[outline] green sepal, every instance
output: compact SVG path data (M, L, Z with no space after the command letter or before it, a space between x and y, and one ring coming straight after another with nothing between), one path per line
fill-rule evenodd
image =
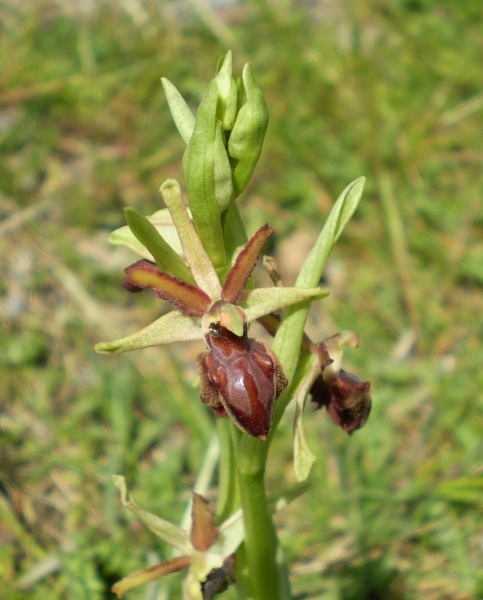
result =
M195 118L189 107L176 87L167 79L163 77L161 81L173 119L178 130L185 143L188 144L194 129L195 122Z
M130 351L143 348L183 341L189 341L201 339L203 338L199 319L185 315L178 311L171 311L138 332L117 340L109 342L103 342L99 343L94 347L95 351L101 354L112 354Z
M232 75L232 52L229 50L223 58L215 79L218 89L217 117L221 123L221 126L224 131L228 131L232 129L236 118L238 102L238 92L236 83Z
M258 288L244 292L239 304L246 313L248 323L263 316L289 306L298 304L302 302L319 300L329 295L329 290L318 288L309 289L295 288Z
M142 215L133 207L128 207L124 209L126 220L130 229L134 235L147 249L153 257L160 271L165 272L189 283L195 283L190 270L173 248L165 241L156 228L147 218Z
M218 90L216 82L212 80L204 97L199 107L193 132L183 158L183 168L193 220L202 243L216 269L223 269L226 262L223 235L220 218L221 210L215 197L214 166L214 151L216 127L216 109L218 98Z
M236 198L244 190L252 175L261 153L269 118L268 110L262 92L256 85L250 65L246 64L242 73L244 89L247 97L246 101L239 110L228 143L228 154L232 158L233 180Z

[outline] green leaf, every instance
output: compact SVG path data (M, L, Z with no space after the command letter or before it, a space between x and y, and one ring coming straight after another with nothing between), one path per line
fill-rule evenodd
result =
M158 319L143 329L135 333L121 339L110 342L103 342L99 343L94 347L95 351L101 354L111 354L125 352L148 347L167 344L182 341L189 341L201 339L203 338L199 319L187 316L177 311L171 311Z
M188 144L194 129L195 122L195 118L187 104L175 86L167 79L163 77L161 80L173 119L178 130L185 143Z
M331 251L356 209L361 198L365 181L365 177L360 177L345 188L332 209L328 218L315 244L304 263L297 279L296 287L314 287L320 280L323 274L326 262Z
M357 207L362 194L365 178L360 177L345 188L335 204L315 244L304 263L295 284L297 288L311 288L318 284L321 278L329 255L334 245ZM310 302L298 306L290 307L285 313L274 340L273 347L282 364L286 377L290 380L294 374L298 359L298 354L309 309ZM288 397L285 395L279 399L275 408L275 417L279 418L288 401Z
M147 218L142 215L133 207L129 207L124 209L125 214L128 225L135 237L147 248L154 258L158 267L161 272L165 272L189 283L194 283L193 277L189 269L181 258L173 249L162 237L156 228Z

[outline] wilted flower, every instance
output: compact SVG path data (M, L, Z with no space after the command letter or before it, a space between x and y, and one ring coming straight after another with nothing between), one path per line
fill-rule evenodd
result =
M317 346L318 355L322 372L315 380L310 390L313 402L320 408L325 406L329 415L336 424L340 426L350 435L356 430L364 426L369 416L371 408L370 383L363 380L356 375L341 369L342 359L342 345L358 346L358 338L354 333L345 331L325 340Z
M133 588L152 582L171 573L184 570L183 593L186 600L202 600L211 599L213 595L235 581L233 573L229 568L233 554L243 540L243 527L240 513L230 518L218 527L215 526L214 515L209 502L199 494L193 493L191 517L191 530L187 531L140 508L128 493L124 478L116 475L113 480L120 491L123 505L139 517L152 532L175 548L181 555L148 568L139 570L125 577L113 586L113 591L120 598Z

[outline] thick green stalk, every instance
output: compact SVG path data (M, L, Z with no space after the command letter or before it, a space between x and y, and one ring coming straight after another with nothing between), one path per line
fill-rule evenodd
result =
M278 544L274 526L270 515L268 511L264 481L264 469L254 474L239 472L239 477L245 532L245 550L249 571L249 576L251 587L251 597L255 600L281 600L278 569L276 561L276 551Z

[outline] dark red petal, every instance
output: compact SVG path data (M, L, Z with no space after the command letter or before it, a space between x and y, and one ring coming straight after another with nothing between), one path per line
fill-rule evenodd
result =
M152 289L157 296L172 303L190 316L203 316L208 310L211 304L211 300L207 294L197 287L180 280L165 273L161 273L158 269L155 263L142 259L125 269L126 275L123 286L131 291L135 291L148 288Z
M259 229L239 254L233 266L230 270L226 278L222 291L222 299L236 305L240 298L262 250L266 242L273 234L275 230L266 224Z

